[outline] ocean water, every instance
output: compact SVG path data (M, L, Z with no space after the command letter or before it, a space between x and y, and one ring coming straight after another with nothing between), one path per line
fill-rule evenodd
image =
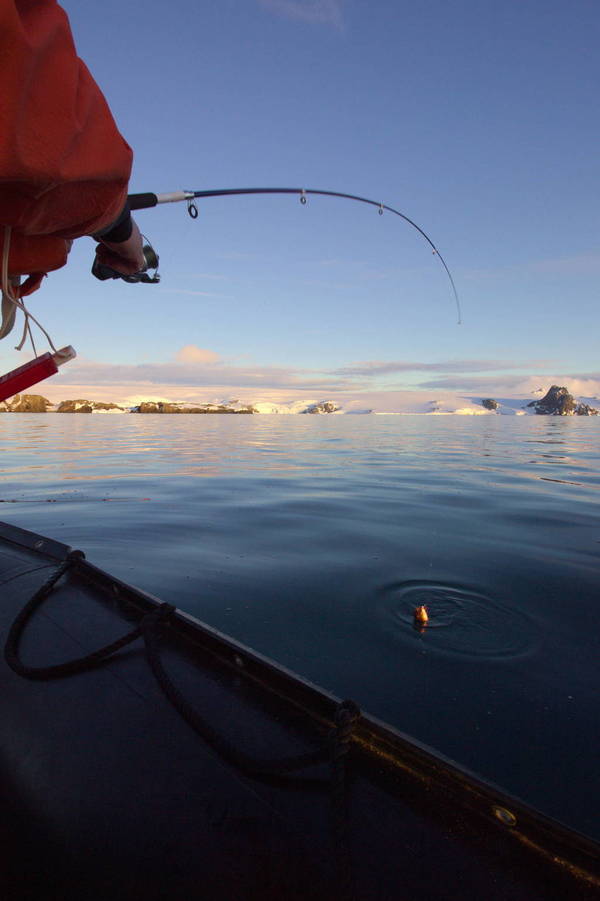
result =
M413 416L133 416L1 414L0 518L82 548L92 562L184 609L389 722L567 824L599 839L598 668L600 657L600 418ZM414 628L412 611L419 603L428 605L431 620L423 632Z

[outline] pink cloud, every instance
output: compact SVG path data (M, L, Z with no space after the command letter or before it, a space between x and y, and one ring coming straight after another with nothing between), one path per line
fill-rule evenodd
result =
M208 349L204 349L192 344L188 344L181 348L177 353L175 357L176 362L181 363L186 363L209 364L219 361L220 358L218 354Z

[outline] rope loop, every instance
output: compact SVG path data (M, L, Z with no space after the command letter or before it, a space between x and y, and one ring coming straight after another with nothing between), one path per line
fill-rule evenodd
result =
M256 758L238 749L225 738L192 706L172 680L164 668L160 651L160 639L161 628L176 609L168 604L164 604L145 616L140 627L144 641L148 663L161 689L170 703L193 730L201 738L228 763L248 777L261 779L287 777L288 774L325 762L331 757L328 747L324 747L308 752L274 760Z
M238 749L219 733L188 701L166 672L160 653L160 646L165 627L178 609L170 603L162 603L144 615L137 627L117 640L83 657L62 663L44 667L34 667L24 664L19 655L19 645L28 621L50 594L59 580L85 556L81 551L76 550L71 552L26 604L12 623L3 653L9 667L20 676L33 680L46 680L73 675L93 668L104 662L118 651L139 638L143 638L148 664L166 698L194 731L226 761L247 776L260 779L271 778L289 778L289 774L330 762L332 772L329 784L334 796L343 797L345 778L345 759L348 752L354 727L360 715L360 709L353 701L347 700L340 703L334 712L334 725L326 742L316 749L278 759L262 759L253 757ZM327 785L329 783L314 779L303 780L303 784Z
M22 609L11 625L4 649L5 660L10 668L20 676L33 680L46 680L66 677L95 667L140 636L141 630L139 626L121 638L85 656L59 664L43 667L34 667L24 664L19 655L19 647L26 625L34 613L48 597L56 584L68 570L75 567L79 561L85 558L85 554L79 550L72 550L50 577L35 593Z

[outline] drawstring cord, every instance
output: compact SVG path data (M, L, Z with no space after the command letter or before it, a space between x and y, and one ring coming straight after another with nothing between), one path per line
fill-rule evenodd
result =
M19 286L10 279L8 273L8 265L12 230L10 226L4 226L4 243L2 261L2 271L1 276L2 298L7 300L23 312L25 319L21 340L15 349L21 351L29 335L35 356L38 356L30 323L30 319L39 328L46 338L53 352L58 352L49 334L32 314L28 311L22 298L18 296Z

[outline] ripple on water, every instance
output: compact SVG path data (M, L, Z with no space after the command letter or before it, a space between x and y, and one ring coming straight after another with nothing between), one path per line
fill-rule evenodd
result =
M480 592L461 586L428 581L407 581L389 584L381 589L383 621L385 630L405 642L423 641L430 650L463 657L504 658L519 656L532 650L536 642L536 630L532 619L519 609L500 602ZM417 626L414 617L415 608L424 604L428 610L429 620L426 625Z

